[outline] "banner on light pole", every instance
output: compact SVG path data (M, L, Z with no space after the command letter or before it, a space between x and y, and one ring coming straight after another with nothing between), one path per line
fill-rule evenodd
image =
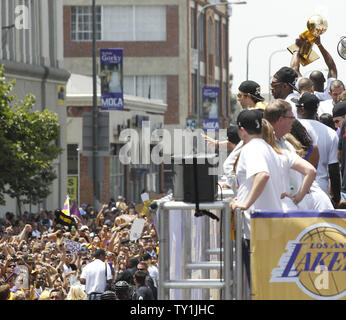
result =
M123 85L123 49L119 48L110 48L108 49L100 49L101 81L101 110L124 110Z

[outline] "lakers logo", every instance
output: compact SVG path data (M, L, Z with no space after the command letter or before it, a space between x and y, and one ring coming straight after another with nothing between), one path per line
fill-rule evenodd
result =
M280 267L272 270L270 282L295 282L303 292L315 299L339 299L346 295L346 232L342 227L328 223L320 223L312 226L302 231L294 241L289 241L286 246L286 252L282 254L278 264Z

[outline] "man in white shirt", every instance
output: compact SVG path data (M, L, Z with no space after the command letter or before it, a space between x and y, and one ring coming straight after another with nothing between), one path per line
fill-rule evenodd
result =
M105 251L101 249L97 249L94 255L95 259L93 262L86 265L82 272L80 279L80 283L85 284L85 290L88 296L88 300L101 300L101 294L105 291L107 283L111 283L113 278L109 264L105 262L106 256Z
M345 87L343 82L340 80L335 80L331 82L330 87L329 96L330 94L331 99L320 101L320 103L317 113L318 111L318 116L319 116L324 113L329 113L327 114L333 115L333 109L335 105L339 102L339 97L341 93L345 91Z
M332 195L331 199L335 208L340 200L340 187L341 187L339 166L337 154L338 150L338 141L339 139L337 133L332 129L316 120L316 115L319 103L319 99L312 93L307 92L302 95L300 99L295 101L297 105L297 111L300 121L307 131L313 141L313 143L317 145L319 152L319 161L317 170L316 181L322 190L329 196L329 179L331 188Z
M283 99L291 104L293 113L296 118L297 118L296 110L294 102L291 100L299 98L299 91L296 86L296 82L298 77L296 71L289 67L283 67L275 73L272 80L270 87L272 95L276 99Z

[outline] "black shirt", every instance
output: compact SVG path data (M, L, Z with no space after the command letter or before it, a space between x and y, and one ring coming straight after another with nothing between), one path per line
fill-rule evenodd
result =
M149 287L145 286L139 286L141 287L136 287L135 298L134 300L154 300L153 294L152 291Z
M339 139L339 143L338 148L341 152L341 175L342 179L341 188L341 192L346 193L346 169L345 171L346 163L346 120L344 120L340 131Z

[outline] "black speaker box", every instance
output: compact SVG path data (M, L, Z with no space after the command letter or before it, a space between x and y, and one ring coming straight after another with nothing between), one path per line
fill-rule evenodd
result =
M174 200L195 203L196 190L195 185L195 171L193 161L197 161L196 167L197 173L198 198L199 202L214 202L217 198L217 192L218 174L209 174L213 171L217 171L217 163L214 165L216 154L204 154L202 155L187 156L183 157L175 156L173 158L174 163L173 168L174 173L173 178L173 194ZM214 168L215 170L209 170Z

